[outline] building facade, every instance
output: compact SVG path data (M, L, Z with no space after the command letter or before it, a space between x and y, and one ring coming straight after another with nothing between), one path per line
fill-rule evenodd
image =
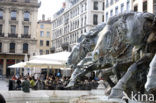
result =
M42 20L38 21L37 28L37 48L40 55L45 54L49 54L50 52L50 50L52 46L52 32L51 28L52 30L52 25L51 20L45 20L45 18L43 14Z
M107 22L109 18L115 15L117 15L121 13L128 12L130 12L131 11L133 6L132 7L133 3L132 0L105 0L105 12L104 10L105 17L105 22Z
M54 19L52 21L52 47L55 48L55 52L62 51L62 44L67 44L71 47L76 43L81 34L85 33L95 26L96 25L104 21L104 0L66 0L66 3L65 3L63 8L54 15Z
M105 17L105 22L107 22L109 18L110 17L121 13L133 11L140 12L146 12L155 13L156 15L156 0L105 0L105 9L104 13Z
M0 0L0 75L8 76L12 75L16 72L20 72L18 71L14 71L14 69L9 69L8 66L19 62L23 60L26 53L27 54L30 56L35 54L36 52L36 36L37 18L38 8L40 7L40 3L38 3L38 0Z
M146 12L155 13L156 15L156 0L133 0L133 10L135 11L142 12Z

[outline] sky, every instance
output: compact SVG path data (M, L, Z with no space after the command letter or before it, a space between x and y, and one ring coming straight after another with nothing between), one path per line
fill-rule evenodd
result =
M53 15L53 14L57 12L57 11L61 9L62 5L62 3L66 0L38 0L41 1L41 7L39 8L38 15L38 20L41 20L42 18L42 14L45 14L46 19L51 17L51 20Z

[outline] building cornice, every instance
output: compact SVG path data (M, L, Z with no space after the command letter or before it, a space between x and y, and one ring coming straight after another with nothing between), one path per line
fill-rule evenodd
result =
M41 2L39 3L32 3L34 2L30 3L18 2L10 2L3 0L5 1L0 1L0 6L8 6L17 7L15 6L24 7L28 7L39 8L41 4Z

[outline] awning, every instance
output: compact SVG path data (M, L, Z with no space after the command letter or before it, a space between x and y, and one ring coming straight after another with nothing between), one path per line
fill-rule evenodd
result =
M56 61L65 63L67 60L70 54L70 52L64 51L65 52L60 52L46 55L41 55L32 57L31 61L32 60L35 60L33 59L38 60L43 60L52 61Z
M19 62L21 63L17 63L8 67L9 68L24 68L26 66L26 62Z
M51 68L55 69L60 68L65 68L65 63L63 63L55 61L39 60L33 59L35 60L31 60L26 63L26 67L30 67L29 68L33 67L46 68Z

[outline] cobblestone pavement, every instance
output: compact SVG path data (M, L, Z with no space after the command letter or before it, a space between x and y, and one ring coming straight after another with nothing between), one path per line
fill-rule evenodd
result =
M8 82L4 81L5 80L0 80L0 91L8 91Z

